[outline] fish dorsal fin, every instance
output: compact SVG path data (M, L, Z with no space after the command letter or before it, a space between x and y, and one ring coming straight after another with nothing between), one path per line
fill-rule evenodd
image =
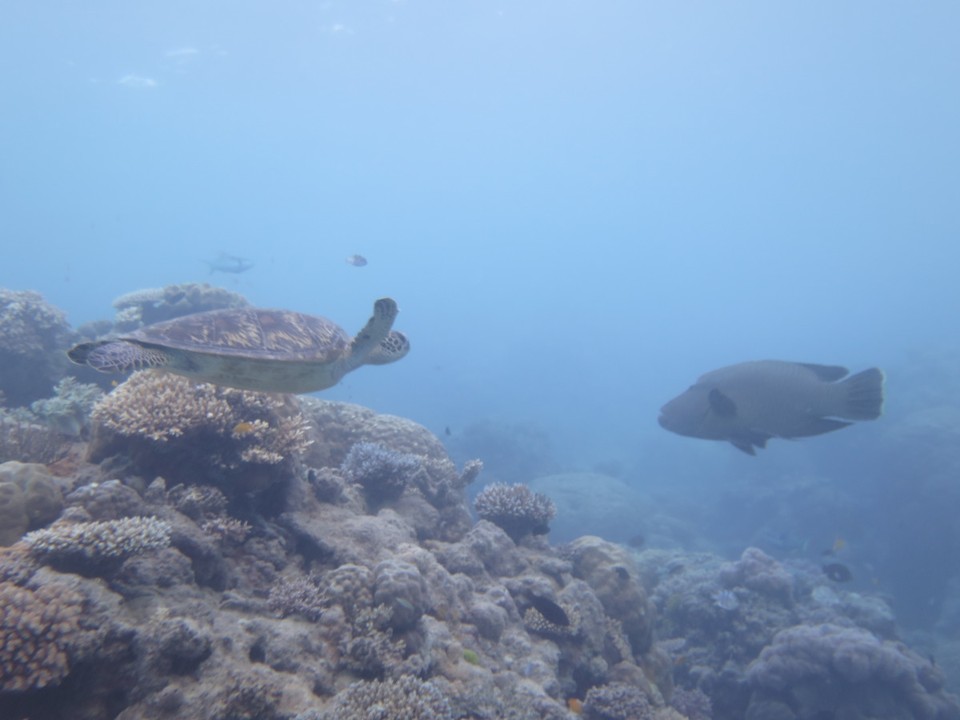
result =
M831 382L837 381L847 376L850 372L847 368L840 366L831 366L807 363L797 363L801 366L810 370L820 379L824 381Z
M725 417L734 417L737 413L737 409L734 401L718 389L715 388L710 390L708 398L711 409L718 415Z

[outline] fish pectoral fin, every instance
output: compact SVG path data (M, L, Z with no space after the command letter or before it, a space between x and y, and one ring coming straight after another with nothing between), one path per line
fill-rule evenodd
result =
M771 435L757 431L752 431L748 430L728 440L736 447L736 448L752 456L756 454L755 448L765 449L767 440L771 438Z
M733 400L718 389L714 388L709 391L708 399L711 409L718 415L724 417L734 417L737 413L737 407Z
M802 428L792 433L790 437L806 437L818 435L838 430L853 424L853 423L830 418L816 417L810 419L808 423Z

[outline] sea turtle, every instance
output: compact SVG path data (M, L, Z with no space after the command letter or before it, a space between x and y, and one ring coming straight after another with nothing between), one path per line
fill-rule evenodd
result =
M333 386L347 373L364 364L386 364L403 358L409 350L409 342L402 333L390 330L399 308L393 299L383 298L375 301L373 315L362 330L352 339L337 325L328 319L284 310L248 308L231 308L198 313L147 326L126 335L77 345L67 353L72 361L108 373L144 368L158 368L201 381L245 389L272 392L306 393Z

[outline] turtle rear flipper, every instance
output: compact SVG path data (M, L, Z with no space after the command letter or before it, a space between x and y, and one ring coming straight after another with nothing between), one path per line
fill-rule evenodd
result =
M75 363L88 366L98 371L106 373L117 373L138 369L165 366L170 360L168 353L158 349L145 347L135 343L121 340L107 340L79 344L67 352L69 359Z

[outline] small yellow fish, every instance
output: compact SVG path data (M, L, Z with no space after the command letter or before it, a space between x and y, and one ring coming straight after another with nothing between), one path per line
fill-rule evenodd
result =
M847 544L845 539L839 536L837 536L832 546L833 553L838 553L845 548L846 544Z
M232 434L237 437L241 437L249 434L255 431L256 427L253 423L245 421L240 421L232 428Z

